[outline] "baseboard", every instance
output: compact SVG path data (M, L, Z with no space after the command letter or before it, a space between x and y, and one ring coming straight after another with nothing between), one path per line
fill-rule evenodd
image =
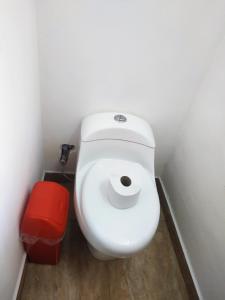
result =
M16 284L13 297L12 299L15 300L19 300L21 296L21 292L23 287L23 283L25 274L25 269L27 268L25 268L27 256L26 253L24 253L22 259L20 268Z
M46 171L43 171L41 178L41 181L43 181L45 176Z
M57 174L62 174L62 173L74 175L75 173L71 171L64 171L66 172L58 171L48 170L44 170L43 174L45 175L46 173Z
M186 286L189 296L190 300L202 300L203 298L197 281L189 258L188 254L179 229L168 195L161 179L156 177L156 183L159 195L161 205L166 221L169 232L172 242L178 261ZM65 172L67 173L49 171L45 171L42 176L42 180L47 180L51 181L60 182L67 180L74 181L74 173ZM21 295L21 291L23 286L23 280L25 272L26 258L26 253L25 252L22 260L20 269L14 293L13 300L19 300Z
M168 195L161 179L162 178L156 178L156 182L158 191L160 195L161 206L166 220L167 225L173 245L183 277L185 282L188 293L191 300L203 299L193 268L181 234L174 214Z
M26 268L27 258L27 254L24 252L22 259L20 268L16 284L12 300L20 300L21 296L21 292L23 287L24 280ZM45 172L44 170L41 177L41 181L43 181L45 177Z

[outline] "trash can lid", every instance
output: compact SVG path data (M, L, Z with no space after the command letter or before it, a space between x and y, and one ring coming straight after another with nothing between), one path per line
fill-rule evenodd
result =
M22 221L21 226L21 234L25 234L28 235L52 240L61 238L64 234L67 220L69 204L69 192L62 186L54 182L42 181L44 182L39 181L34 186L29 199Z

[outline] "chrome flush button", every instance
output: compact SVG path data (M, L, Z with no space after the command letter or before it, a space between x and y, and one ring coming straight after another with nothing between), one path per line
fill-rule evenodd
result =
M118 114L114 116L114 120L118 122L126 122L127 120L126 116L125 116L121 114Z

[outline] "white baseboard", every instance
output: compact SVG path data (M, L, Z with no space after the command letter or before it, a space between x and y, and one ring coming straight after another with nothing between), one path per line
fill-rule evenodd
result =
M200 288L193 269L187 250L180 231L177 223L173 209L170 202L170 199L166 191L166 189L161 178L157 177L159 179L162 186L165 197L172 217L176 230L182 249L188 266L195 286L197 292L200 300L204 300L203 299ZM15 288L12 300L16 300L17 298L18 293L23 273L26 259L26 253L24 253L22 259L20 268ZM59 171L43 170L42 180L44 179L45 173L62 173ZM75 174L72 172L65 172L68 174Z
M19 290L21 282L24 269L27 255L25 251L22 257L21 263L18 275L15 287L12 300L16 300L18 295ZM43 181L45 176L45 172L47 171L43 171L42 175L40 180Z
M61 173L74 175L75 173L76 172L68 171L63 172L61 171L48 170L44 170L43 175L45 175L45 173L52 173L61 174Z
M43 171L41 178L41 181L44 181L44 179L46 171Z
M170 200L169 196L163 183L162 179L160 177L156 177L159 179L162 186L165 197L171 214L176 230L181 246L187 263L188 267L194 283L196 290L200 300L203 300L203 297L194 271L192 266L190 258L188 253L179 228Z
M24 252L21 262L21 263L18 276L17 279L17 280L14 292L12 300L16 300L18 295L19 290L21 282L24 269L26 260L26 256L27 256L25 252Z

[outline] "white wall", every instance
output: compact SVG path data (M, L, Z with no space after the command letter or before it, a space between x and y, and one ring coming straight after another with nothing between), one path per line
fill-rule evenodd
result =
M199 85L220 37L224 22L225 1L217 0L175 0L171 1L163 0L132 0L126 1L116 0L112 1L102 0L37 0L38 12L41 82L44 121L45 169L55 170L59 169L57 162L59 145L65 142L76 143L78 138L79 124L81 119L84 115L98 111L105 111L109 110L130 112L143 117L152 124L156 137L156 141L158 146L156 160L156 173L160 173L171 152L177 132L179 126ZM74 166L71 162L68 169L74 172Z
M19 237L19 227L21 214L27 197L34 181L40 177L40 171L42 167L41 152L41 128L40 124L41 120L40 109L37 56L37 39L35 21L35 8L34 1L30 0L2 0L0 3L0 137L1 141L0 150L0 158L1 162L0 171L0 266L1 273L0 278L0 298L3 300L11 300L15 298L24 260L24 252Z
M163 180L170 198L170 202L191 263L193 268L204 299L209 300L215 299L220 300L225 299L225 288L224 284L225 270L225 236L224 232L225 228L225 37L217 51L214 61L197 95L196 101L192 105L181 130L174 155L171 157L163 175Z

